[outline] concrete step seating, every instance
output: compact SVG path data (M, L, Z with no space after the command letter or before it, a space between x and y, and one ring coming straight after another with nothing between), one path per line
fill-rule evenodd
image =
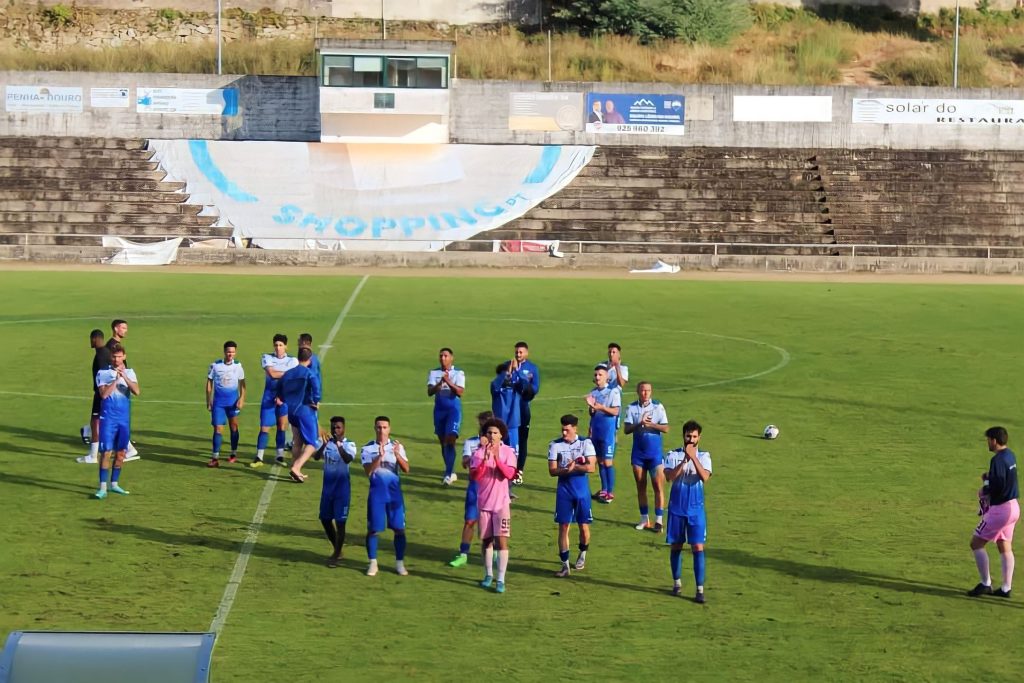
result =
M910 151L877 149L873 150L822 150L814 153L813 160L819 171L837 244L949 245L949 255L965 255L964 250L955 247L990 246L1024 246L1024 153L947 150Z
M13 244L97 246L107 234L145 242L178 236L193 237L223 237L228 231L213 227L216 217L199 215L203 206L189 203L184 193L185 183L166 181L144 140L77 137L0 137L0 243Z
M657 253L701 253L705 246L680 244L691 243L731 243L784 244L828 244L834 241L818 171L807 160L814 152L799 150L684 148L601 147L596 151L594 159L570 185L522 217L488 236L512 240L557 239L572 242L617 242L630 244L582 244L583 251L619 251ZM569 248L570 253L580 250L579 244Z

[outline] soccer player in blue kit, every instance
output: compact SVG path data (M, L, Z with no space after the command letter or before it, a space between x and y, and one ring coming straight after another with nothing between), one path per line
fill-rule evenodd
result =
M308 348L313 352L310 361L310 370L316 374L322 389L323 385L320 361L315 351L312 350L313 339L311 334L307 333L301 333L298 338L298 349Z
M239 437L238 415L244 406L245 396L245 377L243 368L240 362L236 361L237 343L229 340L223 344L224 357L211 363L207 376L206 391L206 400L207 408L211 415L211 423L213 427L212 446L212 456L207 467L218 467L223 438L223 427L225 423L229 424L231 453L228 462L236 463Z
M409 465L404 446L399 442L390 438L391 420L386 416L378 416L374 421L375 439L366 444L361 450L361 462L370 482L367 500L367 528L366 545L369 564L366 572L367 576L375 576L378 572L377 558L380 533L389 527L394 533L394 546L396 557L396 572L403 576L409 575L404 560L407 539L405 533L406 520L405 509L399 474L409 472Z
M319 519L332 546L333 551L327 562L327 567L336 568L342 555L351 498L351 485L349 464L354 460L357 450L356 444L345 437L345 418L341 416L330 417L331 435L322 448L323 468L323 480L319 511Z
M683 425L683 447L669 452L666 457L666 479L672 483L670 498L666 542L671 545L670 560L673 582L672 595L679 595L681 590L682 551L684 544L689 543L693 554L696 589L695 599L696 603L704 603L705 562L704 547L707 535L707 523L704 496L704 487L712 472L711 453L699 450L698 445L701 438L702 426L691 419Z
M621 408L621 392L619 388L609 383L608 366L599 363L594 369L594 381L595 387L586 398L591 418L590 425L590 438L594 445L601 484L601 488L595 497L602 503L611 503L614 498L615 477L614 460L618 419Z
M568 578L571 573L569 561L569 526L575 522L579 528L579 553L574 567L577 571L584 569L590 541L590 525L593 521L588 476L596 468L596 454L591 440L578 436L578 417L568 414L561 417L562 437L550 442L548 457L549 476L557 477L555 521L558 525L558 544L561 569L554 575L558 578Z
M529 433L531 421L531 403L540 390L540 374L539 369L535 363L529 360L529 348L526 341L518 341L514 347L514 356L510 363L510 371L525 380L519 387L519 415L516 424L518 424L517 459L517 474L511 483L518 486L523 484L523 472L526 464Z
M320 445L318 418L318 410L321 394L319 378L310 368L312 353L310 348L301 348L298 355L298 365L285 372L278 382L275 402L286 407L293 434L293 461L289 471L290 476L296 483L303 483L307 477L301 470L306 461L316 452Z
M277 425L276 437L277 461L280 465L285 463L284 451L286 440L286 431L288 427L288 407L275 401L278 382L285 372L298 364L296 358L287 355L287 336L279 333L274 335L273 340L274 352L262 356L261 363L266 375L266 382L260 408L260 430L257 441L256 459L248 466L255 468L263 467L264 452L268 445L270 427Z
M496 373L490 385L490 391L492 398L492 412L494 417L504 422L507 428L507 435L504 441L518 453L519 445L522 393L523 387L526 382L524 378L520 373L511 371L511 362L507 361L496 366Z
M120 495L128 495L128 491L120 487L119 479L130 437L130 396L141 394L135 371L125 366L125 351L118 343L110 346L111 356L111 365L97 373L95 380L101 400L99 423L101 457L99 475L100 486L93 497L101 500L107 497L109 480L109 490Z
M663 464L663 436L669 429L667 414L663 405L652 398L652 386L650 382L644 381L637 384L638 400L633 402L628 406L624 423L624 433L633 435L633 443L631 455L631 463L637 490L640 522L634 527L638 530L651 530L647 493L647 479L650 474L655 496L655 510L656 520L652 530L659 533L663 530L664 497L665 479Z
M453 366L454 355L450 348L445 347L439 350L439 367L429 372L427 382L427 396L434 396L434 429L441 447L444 469L443 485L448 486L458 480L454 471L456 455L456 445L462 420L462 404L461 400L465 387L465 373Z

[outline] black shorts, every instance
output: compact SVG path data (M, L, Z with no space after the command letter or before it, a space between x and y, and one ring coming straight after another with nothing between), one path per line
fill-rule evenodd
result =
M98 418L100 414L101 399L100 394L98 390L94 390L92 405L92 417Z

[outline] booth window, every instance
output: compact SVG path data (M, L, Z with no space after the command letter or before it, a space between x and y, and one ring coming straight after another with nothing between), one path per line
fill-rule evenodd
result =
M342 87L377 87L446 89L448 85L448 57L395 57L348 55L322 55L322 85Z
M383 58L379 56L357 56L323 55L323 85L328 86L355 87L379 87L383 85Z

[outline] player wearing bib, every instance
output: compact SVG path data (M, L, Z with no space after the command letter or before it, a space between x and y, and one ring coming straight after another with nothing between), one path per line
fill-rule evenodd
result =
M484 588L490 588L493 583L497 593L505 593L505 579L509 556L508 542L510 537L511 522L509 480L515 476L517 463L515 451L503 442L507 437L508 428L499 419L491 418L484 426L485 444L479 447L472 455L469 466L471 479L478 484L479 524L485 574L479 585ZM492 567L493 547L496 542L498 549L498 564L497 581L495 585Z
M619 344L613 342L608 345L607 353L608 361L601 363L608 366L609 384L623 390L628 383L629 377L628 366L621 363L621 348Z
M460 567L467 564L472 539L479 514L477 503L477 482L470 478L466 490L464 508L464 523L461 534L459 552L448 564L452 567ZM478 413L477 418L479 429L478 435L468 438L464 444L462 456L462 468L468 470L471 456L486 440L482 437L484 424L494 415L489 411Z
M1012 541L1015 525L1020 516L1017 464L1015 454L1008 447L1008 433L1004 427L992 427L985 432L989 451L993 453L988 472L983 473L982 504L983 516L974 533L970 545L974 555L981 581L975 588L968 592L968 596L992 595L1008 599L1011 594L1015 559L1012 549ZM1002 574L1002 586L996 590L992 588L986 544L994 540L1000 554Z
M130 395L139 395L140 390L135 371L125 366L125 354L121 345L114 345L111 349L112 365L96 374L95 382L100 394L101 402L99 425L101 459L99 477L100 485L93 497L103 500L107 495L109 481L109 491L127 496L129 492L120 487L119 479L130 437Z
M276 402L278 382L285 372L298 364L297 359L287 355L287 336L283 334L275 334L273 338L274 353L263 354L261 364L266 376L264 391L260 406L260 430L257 441L257 448L255 458L249 466L255 468L262 467L264 454L269 442L269 429L276 424L276 461L283 465L285 461L284 451L286 442L286 431L288 427L288 413L287 406Z
M225 423L229 424L231 453L229 462L236 463L239 440L238 416L244 405L245 395L245 376L241 363L236 361L237 345L234 341L226 341L223 346L224 357L211 363L207 376L206 391L206 400L207 408L211 415L211 423L213 427L212 446L212 456L207 467L218 467L223 438L223 427Z
M504 362L496 367L496 374L490 385L492 412L495 418L500 420L507 426L507 435L503 442L510 446L517 454L519 449L519 434L523 388L527 383L522 374L511 370L510 362Z
M331 436L322 447L321 456L323 460L323 480L319 511L319 519L332 546L333 550L327 561L328 568L335 568L342 556L351 497L350 464L355 458L357 451L357 445L345 437L345 417L335 416L330 419Z
M311 348L302 348L298 355L298 365L286 371L278 382L275 401L286 406L293 435L293 461L289 471L290 478L297 483L303 483L307 476L302 473L302 467L320 446L318 418L318 409L321 398L321 389L318 377L310 368L312 355Z
M389 527L394 533L394 546L396 557L396 572L401 576L409 575L404 564L406 515L399 474L409 472L409 465L404 447L401 443L390 438L390 418L379 415L374 421L375 439L364 446L361 451L361 463L369 478L369 488L367 500L367 528L366 545L369 563L366 574L374 577L378 572L377 557L380 533Z
M561 569L554 575L559 578L570 577L569 550L569 525L575 522L579 529L579 553L574 567L577 571L584 569L590 538L590 525L593 521L588 476L596 468L596 455L592 442L588 439L577 436L578 418L574 415L569 414L561 416L562 437L550 442L548 456L549 476L557 477L555 521L559 525L558 544Z
M111 364L110 353L105 344L103 331L99 329L93 329L90 334L90 345L94 352L90 382L92 389L92 404L90 416L90 449L87 455L77 458L77 463L93 464L98 462L99 454L99 422L101 399L95 380L97 373L101 370L108 368Z
M659 402L652 399L652 384L644 381L637 384L638 399L628 406L625 422L624 433L633 435L631 462L634 478L636 483L640 521L635 527L638 530L652 530L659 533L663 530L665 476L663 469L663 436L669 429L667 416L664 406ZM650 476L655 495L655 511L656 519L653 528L650 523L647 490L648 472Z
M712 465L710 453L698 449L702 428L698 422L690 420L683 425L683 447L669 452L666 458L666 477L672 484L670 498L666 542L671 545L670 560L673 582L672 595L679 595L681 591L682 550L684 544L689 543L693 554L696 589L695 602L704 603L705 562L704 549L707 533L707 527L704 496L704 487L712 472Z
M439 442L445 470L442 482L446 487L458 480L454 471L456 452L455 448L461 424L462 414L462 406L461 397L465 388L465 373L453 366L454 355L451 349L446 347L439 350L440 366L428 373L427 386L427 396L434 396L434 430Z
M621 392L618 387L610 384L608 366L599 363L594 369L594 381L595 387L586 398L591 418L590 425L590 438L594 444L601 483L601 488L595 497L601 502L607 504L614 500L615 475L614 462L618 421L621 408Z

